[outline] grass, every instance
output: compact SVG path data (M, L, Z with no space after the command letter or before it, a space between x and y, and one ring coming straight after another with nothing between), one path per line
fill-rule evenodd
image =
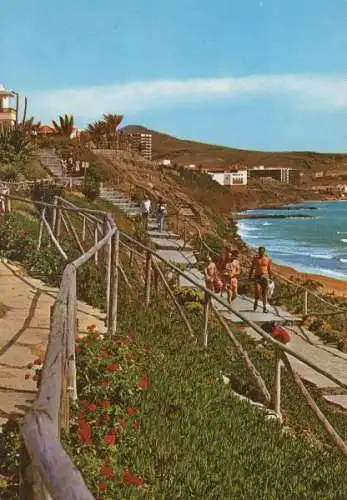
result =
M112 399L113 389L100 389L111 358L103 361L99 355L108 344L106 340L90 344L78 360L79 384L80 397L94 404L97 399L109 398L113 401L111 409L88 417L97 426L98 419L109 414L108 428L117 428L117 419L129 405L136 408L136 419L140 426L135 438L117 436L117 445L108 448L100 447L100 429L93 431L93 446L82 448L75 430L67 442L68 450L94 494L105 500L120 498L181 499L251 498L276 500L280 498L303 499L344 499L347 495L347 485L343 479L347 471L347 464L328 443L325 436L286 373L283 374L283 405L285 417L285 426L265 421L263 413L234 398L220 380L220 371L233 374L234 388L250 393L254 390L241 360L237 359L226 336L215 325L210 328L210 347L208 351L192 343L181 321L159 295L148 312L141 305L142 291L135 301L126 296L121 301L120 331L114 343L132 332L135 341L130 345L128 354L136 358L136 366L126 366L121 372L122 385L137 370L148 377L150 387L140 395L126 385L121 398ZM254 361L270 387L273 381L274 369L273 353L270 349L258 350L250 339L243 338ZM312 390L314 397L344 438L347 439L347 418L343 412L332 411L316 390ZM125 487L121 471L127 466L141 477L143 488ZM114 474L111 480L105 478L106 490L100 493L98 483L100 464L107 459ZM201 330L201 318L191 317L196 331ZM237 334L241 339L244 334L240 330ZM78 407L75 416L84 408Z

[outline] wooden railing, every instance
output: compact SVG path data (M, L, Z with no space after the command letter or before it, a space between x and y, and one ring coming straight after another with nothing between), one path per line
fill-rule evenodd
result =
M309 406L326 431L327 435L343 455L347 458L347 445L318 407L298 374L289 363L288 354L347 391L347 385L299 353L277 341L260 327L180 268L167 261L152 249L125 233L118 230L111 216L101 211L84 209L57 197L53 204L38 202L40 223L38 246L44 230L57 250L63 256L61 232L65 231L72 237L81 256L66 265L55 304L39 393L31 409L26 413L22 430L23 439L31 460L32 477L34 477L34 499L75 500L87 500L93 498L87 488L79 471L75 469L70 459L66 454L59 440L59 431L61 427L69 431L69 401L77 401L75 344L77 304L76 289L76 271L90 259L100 259L100 250L107 269L106 304L106 322L110 336L116 331L118 320L118 285L120 276L127 287L131 288L131 283L121 264L120 255L127 255L130 267L137 268L139 277L144 286L144 303L150 312L151 302L161 283L185 325L188 333L194 342L198 342L209 348L209 325L212 320L216 320L244 362L248 372L262 397L264 408L271 408L281 422L281 370L284 365ZM231 326L220 311L218 306L232 313L261 336L275 351L275 381L273 387L268 388L264 378L255 366L246 350L233 332ZM183 306L180 304L168 278L168 273L183 278L203 293L203 329L196 333ZM95 238L93 247L86 252L83 245L87 231ZM82 236L70 218L73 213L82 220ZM34 204L31 200L4 194L5 198ZM51 212L51 223L46 219L45 212L48 208Z

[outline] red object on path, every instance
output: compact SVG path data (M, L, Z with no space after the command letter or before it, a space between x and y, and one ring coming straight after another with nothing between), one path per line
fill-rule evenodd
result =
M287 330L284 328L280 326L278 326L273 328L271 334L274 339L285 344L289 343L290 339L290 336Z

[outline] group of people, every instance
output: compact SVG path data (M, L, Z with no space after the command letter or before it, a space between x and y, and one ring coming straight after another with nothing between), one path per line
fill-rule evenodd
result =
M157 204L156 211L156 217L159 230L161 233L164 229L164 227L165 217L167 213L167 207L165 201L161 198L160 198ZM149 217L151 213L151 201L147 195L143 199L142 204L142 215L145 221L147 222Z
M221 297L226 290L229 304L233 302L237 296L238 292L238 284L241 271L241 267L238 258L239 252L232 248L231 244L227 244L222 251L219 257L217 265L209 256L205 270L205 280L207 288L216 293L221 293ZM249 279L254 281L254 302L253 309L255 312L258 308L258 303L261 297L263 306L263 312L267 314L268 295L270 283L272 279L271 260L267 255L264 247L259 247L257 254L253 259L249 273Z
M84 175L85 171L87 170L89 166L89 162L76 159L71 155L67 157L69 158L61 158L60 160L60 164L63 176L80 175Z

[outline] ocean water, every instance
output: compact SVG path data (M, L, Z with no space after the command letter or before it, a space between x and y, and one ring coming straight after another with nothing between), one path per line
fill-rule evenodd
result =
M289 205L287 210L251 210L243 212L249 214L277 214L281 215L290 214L303 214L313 216L313 218L263 219L247 219L238 222L238 234L250 247L255 248L265 246L269 254L274 262L294 267L299 271L323 275L340 279L347 281L347 200L345 201L333 201L311 202L302 203L299 207L316 207L316 210L303 209L293 210L294 205Z

